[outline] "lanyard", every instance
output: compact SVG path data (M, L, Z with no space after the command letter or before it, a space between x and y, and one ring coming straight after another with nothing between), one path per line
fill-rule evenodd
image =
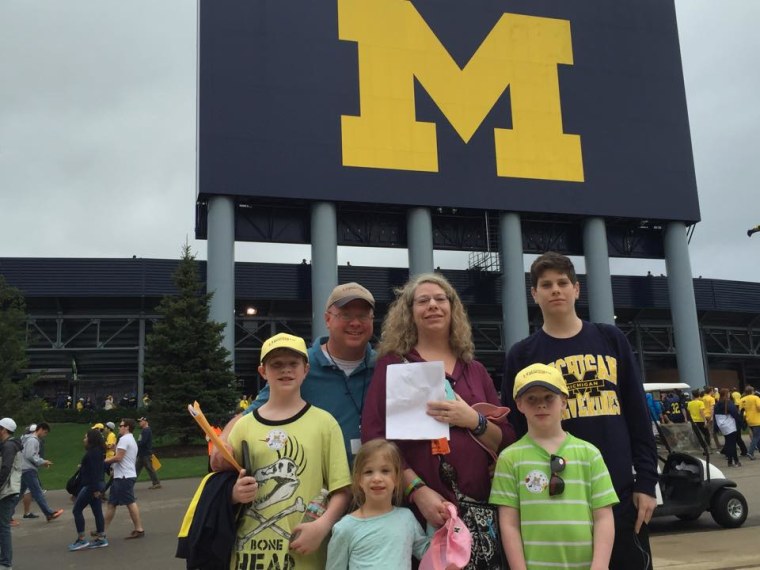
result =
M344 383L346 389L346 393L349 397L357 412L359 417L359 425L361 429L361 422L362 418L365 395L366 383L365 379L362 379L362 395L360 404L357 403L349 387L349 377L337 364L329 349L328 343L325 343L325 349L333 365L341 371Z

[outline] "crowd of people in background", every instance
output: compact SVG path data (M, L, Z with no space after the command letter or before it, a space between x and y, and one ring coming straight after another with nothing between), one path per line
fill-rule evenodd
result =
M107 411L119 408L135 409L138 408L150 408L151 400L149 393L144 394L141 401L138 406L138 400L136 392L125 392L118 401L111 393L104 396L83 395L76 397L66 393L60 393L53 398L43 398L50 407L61 409L74 409L80 412L87 410L92 411L102 409Z
M138 420L123 418L117 426L114 422L96 423L87 430L82 440L85 451L76 472L67 485L73 504L72 512L77 533L75 541L67 546L70 551L108 547L107 530L118 506L126 506L134 526L127 539L142 538L145 533L134 494L134 486L140 470L144 467L149 472L152 484L148 489L160 489L161 485L151 461L153 440L148 418L142 415ZM42 422L20 429L12 418L0 418L0 570L12 569L13 554L10 530L22 522L41 518L48 522L56 521L64 512L64 508L50 507L38 473L39 468L50 468L54 463L44 456L44 442L51 429L48 423ZM95 521L95 530L86 535L84 511L89 506ZM20 502L23 507L23 515L14 519L14 512ZM135 440L133 433L138 422L141 428L139 440ZM33 503L37 504L40 514L33 512ZM107 504L104 516L102 502Z

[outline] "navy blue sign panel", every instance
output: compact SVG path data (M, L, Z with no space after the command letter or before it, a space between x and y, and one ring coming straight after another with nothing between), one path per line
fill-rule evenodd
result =
M199 107L199 196L220 195L486 209L698 222L699 209L673 0L466 0L334 0L330 2L298 0L243 0L220 2L200 0Z

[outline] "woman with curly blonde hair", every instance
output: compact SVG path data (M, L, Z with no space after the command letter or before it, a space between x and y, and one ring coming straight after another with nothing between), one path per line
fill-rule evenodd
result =
M433 273L419 275L408 282L404 287L396 289L396 299L389 308L382 326L381 340L377 349L379 358L387 354L405 355L415 347L418 341L418 331L412 316L415 291L420 284L427 283L438 285L449 302L451 319L448 340L453 355L468 363L472 361L474 356L474 346L470 323L463 304L456 291L442 275Z
M427 402L427 414L450 426L449 450L444 461L454 468L460 493L477 501L487 501L490 493L489 465L493 456L516 439L509 421L500 424L490 421L472 407L477 403L500 404L494 383L483 365L473 358L474 348L470 326L464 306L456 291L441 274L422 274L411 279L397 292L397 297L388 312L382 330L375 369L365 402L362 419L362 441L385 437L386 389L386 370L389 365L405 362L442 361L451 392L447 400ZM445 502L457 502L456 495L441 468L441 442L426 440L395 440L404 460L403 476L406 499L420 521L439 528L443 523L446 512Z

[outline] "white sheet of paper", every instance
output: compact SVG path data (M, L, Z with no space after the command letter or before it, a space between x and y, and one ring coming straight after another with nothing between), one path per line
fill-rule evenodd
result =
M438 421L426 414L426 402L445 399L444 383L445 375L443 361L406 363L388 365L386 375L386 435L387 439L410 440L421 440L449 438L449 425Z

